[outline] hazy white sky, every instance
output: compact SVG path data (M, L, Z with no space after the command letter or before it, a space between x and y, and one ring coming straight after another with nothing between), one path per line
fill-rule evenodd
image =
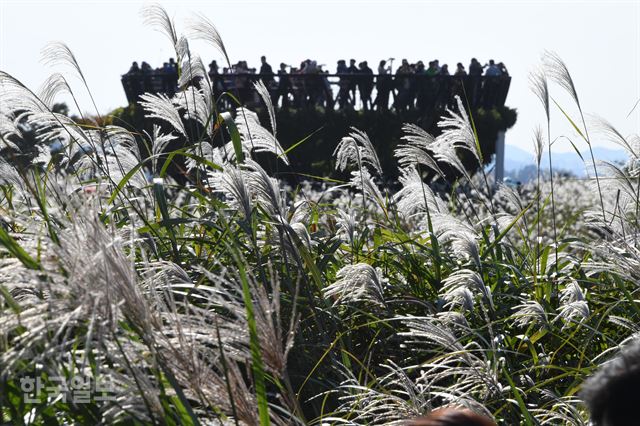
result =
M265 54L274 68L279 63L298 64L307 57L328 65L333 72L338 58L368 60L371 65L390 57L412 61L437 59L453 68L459 60L467 66L472 56L484 63L492 58L505 63L513 77L507 104L518 109L518 123L506 134L507 143L532 151L532 129L543 120L542 108L529 89L527 75L539 62L540 55L545 49L556 51L567 63L575 81L584 110L607 118L626 135L640 132L640 107L627 117L640 95L640 1L374 1L203 1L159 1L175 19L179 32L184 30L186 21L193 12L201 12L215 23L224 40L232 62L245 58L251 66L259 66L259 56ZM37 88L52 71L40 63L40 51L49 41L64 41L71 47L80 63L101 113L127 104L119 79L134 60L145 60L157 67L173 55L172 46L163 35L143 25L140 10L145 1L27 1L0 0L0 69L10 73L31 87ZM552 134L576 137L557 112L552 117ZM190 46L208 62L222 57L212 47L195 42ZM552 95L574 115L576 110L558 88L552 87ZM82 109L92 112L91 104L86 96L79 96ZM568 143L559 141L557 150L570 150ZM611 146L594 134L594 144ZM293 141L282 141L286 146Z

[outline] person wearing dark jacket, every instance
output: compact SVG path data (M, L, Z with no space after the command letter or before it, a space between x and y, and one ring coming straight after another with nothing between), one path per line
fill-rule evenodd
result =
M620 354L605 364L582 385L580 395L589 409L591 416L591 424L595 426L626 426L639 424L638 406L640 407L640 362L640 338L636 340L623 349Z
M476 58L472 58L469 67L469 75L472 76L481 76L483 72L483 66L478 62Z
M356 65L356 59L350 59L350 65L347 72L354 75L349 80L349 87L351 104L355 106L356 98L355 94L357 85L359 78L358 73L359 75L360 71Z
M277 93L275 99L274 105L278 105L279 98L282 98L282 109L289 109L289 95L291 88L291 83L288 74L286 70L287 65L285 63L281 63L278 72L278 82Z
M267 63L265 56L261 56L261 66L259 71L260 77L263 82L267 88L271 90L274 83L275 82L274 77L274 73L271 65Z
M373 108L371 96L373 88L374 83L373 72L368 66L367 61L364 61L359 64L359 72L360 74L358 82L358 91L359 89L362 104L365 111Z
M387 111L389 105L390 93L393 88L393 82L392 77L390 74L390 67L387 66L385 60L381 60L378 67L378 75L376 83L377 95L374 102L378 111Z
M336 100L340 109L344 108L350 103L349 100L350 99L349 94L350 80L348 76L345 76L345 74L349 74L349 70L344 59L337 62L337 67L336 74L340 75L339 86L339 91Z

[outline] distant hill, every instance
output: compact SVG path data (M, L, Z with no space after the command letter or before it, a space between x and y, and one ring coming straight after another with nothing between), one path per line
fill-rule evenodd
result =
M536 173L534 154L512 145L507 144L505 148L505 175L517 180L524 182L534 177ZM562 171L571 173L577 177L586 177L592 174L592 169L590 153L588 149L581 152L582 155L587 164L587 167L575 151L563 152L553 152L552 157L553 167L555 171L560 172ZM623 149L615 149L600 147L593 147L595 160L614 162L612 163L624 163L629 158ZM549 161L547 152L545 152L542 161L543 170L548 170Z

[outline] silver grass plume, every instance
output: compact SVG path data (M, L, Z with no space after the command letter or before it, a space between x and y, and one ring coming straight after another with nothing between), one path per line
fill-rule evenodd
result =
M20 121L16 119L20 112L18 109L13 108L11 96L7 96L7 87L12 85L4 79L1 70L0 73L0 142L7 145L12 149L19 152L19 147L12 141L10 139L15 138L16 141L23 139ZM23 92L19 87L16 91Z
M203 269L196 269L208 280L196 285L185 270L169 262L157 262L142 270L145 282L143 286L153 295L158 303L155 309L161 312L166 325L159 343L162 350L158 354L163 363L170 367L180 385L191 399L199 400L205 407L212 404L229 414L234 413L238 416L235 420L254 425L257 408L255 396L248 388L240 372L240 368L250 357L248 350L248 338L244 307L238 299L237 283L232 282L224 269L218 275ZM174 296L187 295L200 303L179 302ZM224 351L226 373L219 372L221 351ZM219 314L215 308L225 306L225 314ZM235 411L230 404L229 398L235 401ZM261 326L266 318L258 317Z
M491 290L485 285L481 276L475 271L468 269L460 269L451 274L443 280L442 295L443 299L451 305L457 304L461 305L468 310L472 310L474 306L473 294L479 294L493 309L493 300Z
M262 167L253 160L248 159L245 161L244 178L248 189L255 197L257 202L261 205L272 218L284 223L285 221L287 209L286 202L286 195L279 185L279 181L270 177Z
M51 113L45 103L32 91L28 88L20 81L6 72L0 70L0 85L2 97L1 98L2 113L6 114L10 111L17 113L20 112L29 114L36 113ZM19 118L15 113L15 119Z
M312 238L308 231L307 226L301 222L296 222L286 223L287 222L280 224L285 230L285 237L283 238L283 242L287 251L293 255L300 257L299 246L303 246L307 251L311 251L317 244ZM271 240L275 243L279 242L274 236Z
M438 213L446 211L446 207L440 197L436 196L431 188L424 183L416 168L411 165L400 170L401 174L399 178L402 188L392 197L399 211L406 219L417 213L431 212Z
M543 306L537 301L530 299L523 295L522 298L522 303L512 308L514 312L511 317L515 325L524 328L532 325L547 326L549 323L547 314Z
M629 331L636 337L640 337L640 326L631 319L615 315L609 315L608 321Z
M257 80L259 81L253 83L254 88L261 98L265 105L270 119L274 139L276 139L277 135L276 118L275 111L272 100L271 95L262 80Z
M29 115L29 120L38 124L36 132L38 138L40 142L46 142L58 140L67 141L64 145L66 157L62 159L63 164L67 161L71 161L79 154L88 150L95 151L97 148L99 136L95 131L85 130L70 118L61 114L46 112L40 112Z
M88 178L106 178L117 184L132 170L139 165L140 159L138 156L137 149L133 150L129 146L118 143L117 138L111 136L107 133L106 137L101 133L95 133L95 139L99 140L102 138L101 143L95 144L92 151L86 152L74 163L75 170L78 174L83 175ZM142 188L147 186L147 180L143 170L140 168L129 182L138 188Z
M104 127L104 131L107 137L113 145L119 145L127 148L139 161L143 161L139 149L138 144L133 134L127 130L119 126L109 125ZM160 152L157 148L155 152Z
M157 387L149 380L144 368L148 366L142 353L149 348L118 335L117 323L125 318L141 331L143 340L149 343L154 341L154 335L159 325L138 289L132 262L124 255L118 237L109 233L97 218L93 201L90 207L83 205L67 218L60 214L59 219L65 222L66 228L60 231L58 245L41 239L39 246L47 252L42 261L42 270L36 271L20 267L21 280L13 280L11 292L33 289L37 296L22 300L20 313L3 310L0 333L15 336L10 349L2 354L3 373L19 369L21 363L41 363L50 375L63 375L64 356L74 354L77 340L73 330L86 325L88 331L82 338L85 353L96 351L99 375L115 380L115 396L121 407L107 404L99 408L106 422L134 414L150 421L148 415L160 415L162 409L158 399ZM79 359L74 365L75 374L85 374L86 362ZM13 333L16 327L25 327L25 332ZM11 274L11 269L3 267L3 274ZM129 405L128 414L122 409L122 405ZM113 339L120 339L119 350ZM114 365L119 368L106 368L101 366ZM30 251L30 244L22 244Z
M288 217L290 223L299 223L303 224L310 223L311 219L311 202L307 199L303 199L305 200L294 201L289 208Z
M593 275L604 272L616 274L627 278L638 285L640 282L640 249L628 244L623 247L619 247L618 244L602 244L595 247L590 247L597 255L600 261L595 261L587 262L584 267L589 274Z
M154 28L159 32L167 36L175 49L178 44L178 37L174 22L169 16L166 10L159 4L150 4L152 5L147 5L142 8L141 13L144 19L144 23Z
M546 115L547 121L549 121L550 117L549 89L547 80L546 75L542 69L536 69L529 74L529 79L530 87L532 91L538 98L542 104Z
M394 156L398 159L398 164L403 168L415 167L422 165L433 171L439 176L444 178L444 173L438 165L435 157L434 148L435 138L423 129L415 124L404 124L402 130L404 134L401 139L406 143L397 147L394 152Z
M312 237L307 228L310 219L311 211L307 200L294 202L290 205L285 217L280 221L280 225L284 233L282 240L287 250L294 256L300 256L299 248L300 244L310 252L318 244ZM273 236L274 245L279 244L280 234L277 239L274 231Z
M97 116L100 117L100 113L88 84L75 56L69 47L64 43L58 42L54 42L47 45L42 51L42 61L47 64L52 65L60 64L70 66L75 71L82 82L87 93L91 101Z
M540 408L533 408L531 411L540 425L557 425L559 424L577 426L587 426L591 424L584 420L584 415L579 408L583 402L580 398L570 395L560 397L548 389L541 389L541 401Z
M542 58L545 69L550 78L569 93L575 102L579 109L581 109L579 98L574 82L564 61L554 52L545 51Z
M494 195L494 205L503 201L503 208L498 212L496 214L497 223L496 224L499 230L506 230L508 226L520 227L523 222L522 228L527 229L527 219L526 215L520 215L527 207L517 189L502 183L498 185L498 189ZM508 234L505 238L510 242L510 237ZM490 238L493 242L493 237Z
M213 138L215 127L215 120L210 119L210 117L215 117L214 106L211 100L208 86L205 85L199 89L193 86L188 87L177 95L172 100L182 113L183 119L193 119L202 125L203 127L209 123L206 129L207 135Z
M340 369L345 377L338 388L330 393L338 393L340 404L338 411L343 416L326 418L324 420L346 425L407 425L407 419L415 418L433 409L430 390L426 387L412 380L403 369L390 360L387 364L380 365L389 372L378 377L374 385L367 383L362 384L360 380L354 376L350 370L346 368Z
M382 169L379 159L371 142L366 133L352 127L348 136L342 138L334 151L333 155L336 159L336 169L340 171L344 171L350 166L355 166L358 170L362 170L365 166L371 169L379 175L382 175Z
M235 122L241 137L243 152L249 154L252 152L269 152L273 154L278 158L288 165L289 161L282 147L273 134L266 129L260 124L258 116L256 113L245 108L237 108L236 113ZM235 159L235 152L231 141L225 145L225 150L229 158Z
M266 367L272 372L280 375L285 371L287 360L287 354L293 343L293 325L289 329L288 335L283 335L280 322L280 284L277 276L271 283L271 290L269 294L264 286L256 280L250 273L248 278L251 289L262 353ZM211 287L216 291L209 294L210 300L215 304L224 308L231 314L229 318L219 318L220 323L233 330L238 335L229 335L228 338L239 351L237 355L247 360L251 358L249 346L249 339L248 326L240 278L224 267L219 273L214 274L203 269L200 270L210 282ZM295 316L291 321L296 322Z
M346 304L354 302L369 301L381 305L385 305L382 280L377 270L370 265L363 263L358 263L353 265L346 265L338 271L336 276L338 280L323 289L323 296L328 299L333 299L333 305Z
M461 148L470 152L481 166L482 162L482 154L479 147L472 124L459 96L455 96L458 112L456 113L448 108L447 109L448 116L444 116L438 123L438 127L442 129L442 133L437 137L434 143L439 147ZM457 167L458 162L453 162L452 166Z
M354 243L358 235L357 217L352 208L347 211L340 209L337 212L336 222L338 226L337 232L337 236L347 243L352 244Z
M548 72L553 80L568 92L574 100L578 108L582 121L584 133L582 136L588 146L592 161L595 163L595 160L591 142L577 92L572 78L566 65L557 54L550 52L545 52L543 59ZM606 216L602 191L597 169L594 163L593 168L600 202L601 212L604 220L606 220Z
M435 316L438 322L442 323L442 324L451 329L469 329L470 325L464 313L457 311L451 311L443 310L445 311L438 312Z
M50 149L48 147L40 145L37 145L36 147L38 154L32 161L32 164L38 164L36 165L46 166L50 162L52 157Z
M483 342L483 338L475 333L472 329L463 329L463 332L471 334L472 339L468 344L463 344L452 328L433 316L421 317L397 317L407 326L408 331L397 333L405 338L404 342L410 349L417 349L422 346L438 351L438 356L429 361L420 364L421 372L418 382L429 389L433 395L443 399L445 403L462 405L483 412L487 410L477 401L482 401L491 396L500 397L504 388L498 379L498 372L501 367L499 359L497 362L488 360L486 348L480 346L479 342Z
M189 56L183 60L181 68L181 73L178 79L178 87L183 91L191 82L200 80L200 79L208 81L209 78L201 58L198 56ZM182 92L181 96L186 96L186 94Z
M628 166L630 175L633 176L638 176L640 167L640 136L636 135L631 135L628 139L630 145L635 154L630 156L627 166Z
M194 39L198 39L206 41L210 43L224 55L226 61L230 66L230 61L226 49L219 33L214 24L202 14L195 14L189 25L190 34Z
M602 117L594 116L593 120L596 129L600 131L607 139L621 146L628 154L631 158L631 161L638 161L640 158L640 152L638 144L628 138L623 136L610 122Z
M243 213L243 217L247 219L251 217L252 207L252 197L251 192L245 181L243 173L241 170L229 164L225 166L223 172L214 172L209 175L214 183L214 190L224 193L227 202L232 207L237 209Z
M472 259L477 267L481 267L478 243L476 239L477 235L473 228L468 224L454 217L447 213L434 214L433 220L434 232L443 243L450 242L454 254L458 257L467 260Z
M617 207L622 211L626 210L620 207L628 207L630 213L634 213L638 199L638 186L637 177L629 176L629 171L614 163L605 161L601 161L597 163L608 175L609 179L603 180L602 187L605 191L611 194L617 194ZM612 210L611 214L615 216L619 213Z
M151 137L151 143L152 165L152 169L155 173L157 170L157 164L160 157L167 145L172 141L176 139L176 136L169 134L162 134L159 126L155 125L153 127L153 133Z
M42 62L48 65L58 65L58 64L70 66L77 74L86 86L86 81L84 76L75 56L69 47L64 42L51 42L42 49Z
M545 145L544 138L541 127L537 126L534 131L534 150L537 168L539 169L540 167Z
M230 164L225 158L222 149L218 147L214 147L207 141L204 140L199 143L193 145L188 148L188 153L200 156L219 166L224 167ZM186 161L187 170L192 170L197 166L203 166L203 164L194 158L188 158ZM218 172L207 168L207 172L210 176Z
M194 270L202 277L192 279L189 273L174 263L163 261L148 265L141 271L144 278L143 286L157 302L155 309L161 312L165 329L159 338L162 351L159 355L163 361L169 365L187 394L207 406L213 405L220 408L227 414L237 413L239 421L249 424L256 424L257 403L254 394L248 387L239 369L247 366L251 361L247 316L240 276L219 264L214 264L215 273L203 267L198 267ZM273 279L269 285L269 291L249 272L248 278L262 355L266 370L280 378L286 369L287 355L293 344L294 332L297 316L294 311L288 331L283 331L280 320L280 304L279 281L277 275L269 274ZM271 412L274 424L285 424L276 412ZM226 364L227 373L223 374L221 370L221 362ZM235 410L230 406L229 397L235 401ZM198 303L182 300L186 296ZM223 353L226 361L220 360Z
M148 112L147 117L152 118L157 118L167 122L177 131L181 134L186 137L187 134L182 121L180 113L174 102L164 94L144 94L139 97L143 100L139 103Z
M586 298L586 294L574 279L571 279L560 292L560 302L561 302L556 320L562 320L565 324L563 328L582 321L589 317L590 311Z
M19 191L19 193L26 193L26 187L24 181L17 171L15 167L8 162L4 157L0 157L0 184L8 185Z
M43 103L50 109L52 109L55 101L55 98L62 93L71 94L73 93L68 83L63 75L59 73L54 73L42 84L38 93L38 96Z
M176 54L179 62L181 58L188 57L190 54L189 43L188 39L184 36L180 36L180 37L176 46Z
M521 195L516 188L511 187L503 183L501 183L494 197L504 202L504 209L512 212L516 215L526 208L525 203Z
M10 113L6 115L4 113L0 115L0 141L4 146L4 147L14 151L19 152L20 148L17 144L12 141L12 138L19 142L23 137L23 135L19 123L14 120ZM3 105L0 103L0 111L4 111Z
M383 210L385 210L385 198L369 172L366 168L359 170L355 170L351 172L350 185L356 190L362 190L364 198L371 200L374 204L378 206Z

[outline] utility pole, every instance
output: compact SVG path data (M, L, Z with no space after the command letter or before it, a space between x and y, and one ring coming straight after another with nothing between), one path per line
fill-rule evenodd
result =
M504 176L504 165L505 143L505 131L499 131L496 138L495 147L495 185L502 183Z

